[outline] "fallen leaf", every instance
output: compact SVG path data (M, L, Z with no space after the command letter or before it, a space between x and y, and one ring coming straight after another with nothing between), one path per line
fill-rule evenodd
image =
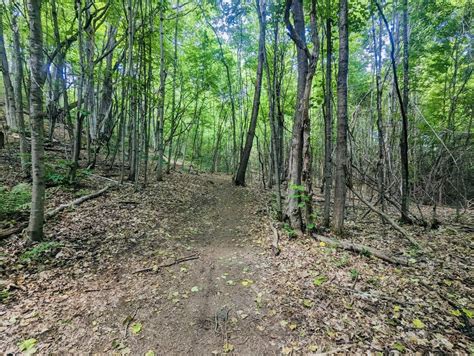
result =
M226 342L223 346L223 349L224 353L228 353L234 350L234 345L230 343Z
M191 292L198 292L199 290L200 289L196 286L195 286L191 288Z
M28 355L32 355L36 350L35 347L37 343L37 339L33 338L30 338L18 343L18 346L21 352L23 352Z
M413 322L412 321L414 327L418 329L422 329L426 326L425 325L420 319L414 319Z
M132 324L131 329L134 334L137 334L141 332L142 328L142 324L139 322L135 322L137 323Z

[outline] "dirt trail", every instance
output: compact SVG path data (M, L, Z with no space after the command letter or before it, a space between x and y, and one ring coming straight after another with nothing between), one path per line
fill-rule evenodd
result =
M116 214L115 226L110 227L118 240L121 231L133 227L133 237L110 259L104 251L102 263L100 252L92 261L84 264L85 271L74 270L66 277L60 274L60 269L41 272L31 278L35 285L28 294L28 298L14 302L2 317L16 320L3 330L8 336L5 344L0 340L1 349L16 353L18 340L34 337L38 340L37 348L41 353L58 352L113 352L139 354L153 351L157 354L204 354L230 352L241 354L274 354L279 348L268 335L256 329L266 313L259 304L259 282L265 279L266 263L263 250L254 243L254 229L258 228L262 215L256 214L259 204L251 190L233 187L228 177L208 176L193 179L188 198L181 201L172 212L165 212L162 205L150 202L150 194L160 194L149 190L142 202L140 196L126 196L131 201L141 205L128 215ZM155 271L133 273L141 268L157 266L177 258L197 254L197 259ZM109 217L107 205L120 204L125 195L118 194L105 199L104 218ZM137 215L151 218L141 224L134 220ZM132 332L132 324L141 329L136 333ZM110 239L110 231L105 238Z

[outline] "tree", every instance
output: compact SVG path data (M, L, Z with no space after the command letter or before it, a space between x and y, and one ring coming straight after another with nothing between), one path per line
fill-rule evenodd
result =
M251 118L244 149L242 153L235 179L235 184L241 186L245 186L245 176L252 147L256 129L260 103L261 90L262 84L263 70L265 58L265 42L266 20L265 2L261 0L256 0L256 4L259 22L259 37L258 60L254 94Z
M30 56L29 60L30 74L30 111L31 135L32 181L32 195L31 210L28 229L29 236L34 241L41 241L43 237L44 211L44 203L45 187L44 172L43 121L45 117L43 110L43 97L42 92L46 74L46 68L44 64L43 45L43 36L41 16L41 0L28 0L27 4L29 19L29 38Z
M332 119L333 115L332 94L332 30L331 7L331 1L327 0L326 3L326 54L326 66L325 89L325 110L324 133L324 182L324 209L323 224L326 228L330 226L330 212L331 204L332 182L332 136L333 126Z
M305 220L308 227L312 225L312 213L311 156L309 104L311 95L312 82L319 56L320 45L316 20L316 1L312 0L310 17L312 49L311 53L306 42L303 4L302 0L287 0L284 19L290 37L297 46L298 76L296 106L295 111L288 167L288 182L286 214L293 229L300 235L304 230L304 225L301 207L305 207ZM289 15L292 7L294 25L290 22Z
M339 7L339 52L338 67L337 90L337 134L336 157L335 182L334 212L333 227L334 232L342 235L344 222L346 191L346 184L348 167L347 156L347 84L348 72L349 50L348 13L348 4L347 0L340 0Z

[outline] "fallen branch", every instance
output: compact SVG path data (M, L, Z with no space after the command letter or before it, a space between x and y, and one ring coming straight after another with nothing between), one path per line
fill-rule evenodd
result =
M393 264L407 266L408 262L405 260L393 257L387 255L381 251L367 246L355 243L351 243L346 241L340 241L336 240L320 235L313 234L312 236L317 240L342 249L363 254L368 253L380 259Z
M421 250L422 250L421 246L420 245L409 233L409 232L404 229L386 214L380 210L376 208L371 203L367 201L351 187L349 185L349 188L358 199L363 203L371 210L376 213L384 219L396 230L400 233L415 246Z
M273 238L271 244L272 250L275 256L277 256L279 255L281 251L279 247L279 235L278 230L274 227L273 223L270 223L270 226L273 232Z
M130 316L130 314L124 321L125 329L124 333L124 337L126 338L128 334L128 329L131 323L135 318L137 314L139 309L140 309L140 306L138 306L135 310L134 314Z
M157 271L162 268L164 268L179 264L188 261L192 260L199 259L199 255L192 255L184 257L175 260L172 262L160 265L159 266L149 267L137 270L131 273L135 274L144 272Z
M18 233L19 233L28 226L28 222L24 222L14 227L1 230L0 231L0 240L8 237L11 235Z
M69 203L63 204L52 210L48 211L45 215L45 219L47 220L53 217L59 213L60 212L70 207L77 206L85 202L86 201L93 199L102 195L109 189L113 186L108 186L98 191L88 195L84 196L81 197Z
M45 215L45 220L50 219L62 211L68 208L73 206L77 206L87 201L102 195L109 189L113 186L108 186L98 191L93 193L79 198L69 203L61 205L54 209L47 211ZM23 222L18 225L14 227L2 230L0 230L0 240L8 237L15 233L19 233L28 226L28 222Z

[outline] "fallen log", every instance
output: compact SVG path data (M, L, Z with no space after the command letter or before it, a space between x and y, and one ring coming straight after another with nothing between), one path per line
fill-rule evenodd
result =
M45 219L47 220L53 217L59 213L60 212L70 207L77 206L85 202L86 201L93 199L102 195L109 189L113 186L108 186L100 190L88 195L83 196L69 203L63 204L54 209L53 209L49 211L45 214Z
M404 229L399 225L385 213L378 209L369 202L367 201L351 187L349 185L349 188L358 199L363 203L371 210L376 213L384 219L397 231L401 234L415 246L421 250L422 250L422 248L420 244L409 234L409 232Z
M45 221L50 219L62 211L70 207L77 206L89 200L93 199L102 195L109 189L114 186L108 186L98 191L93 193L79 198L69 203L63 204L54 209L47 211L45 215ZM0 230L0 240L8 237L13 234L21 232L23 229L27 228L28 224L27 222L23 222L18 225L14 227L6 229Z
M364 245L339 240L335 240L322 235L312 234L313 238L317 240L328 244L332 246L346 250L363 254L367 253L387 262L398 265L408 266L408 262L407 260L389 256L381 251Z

